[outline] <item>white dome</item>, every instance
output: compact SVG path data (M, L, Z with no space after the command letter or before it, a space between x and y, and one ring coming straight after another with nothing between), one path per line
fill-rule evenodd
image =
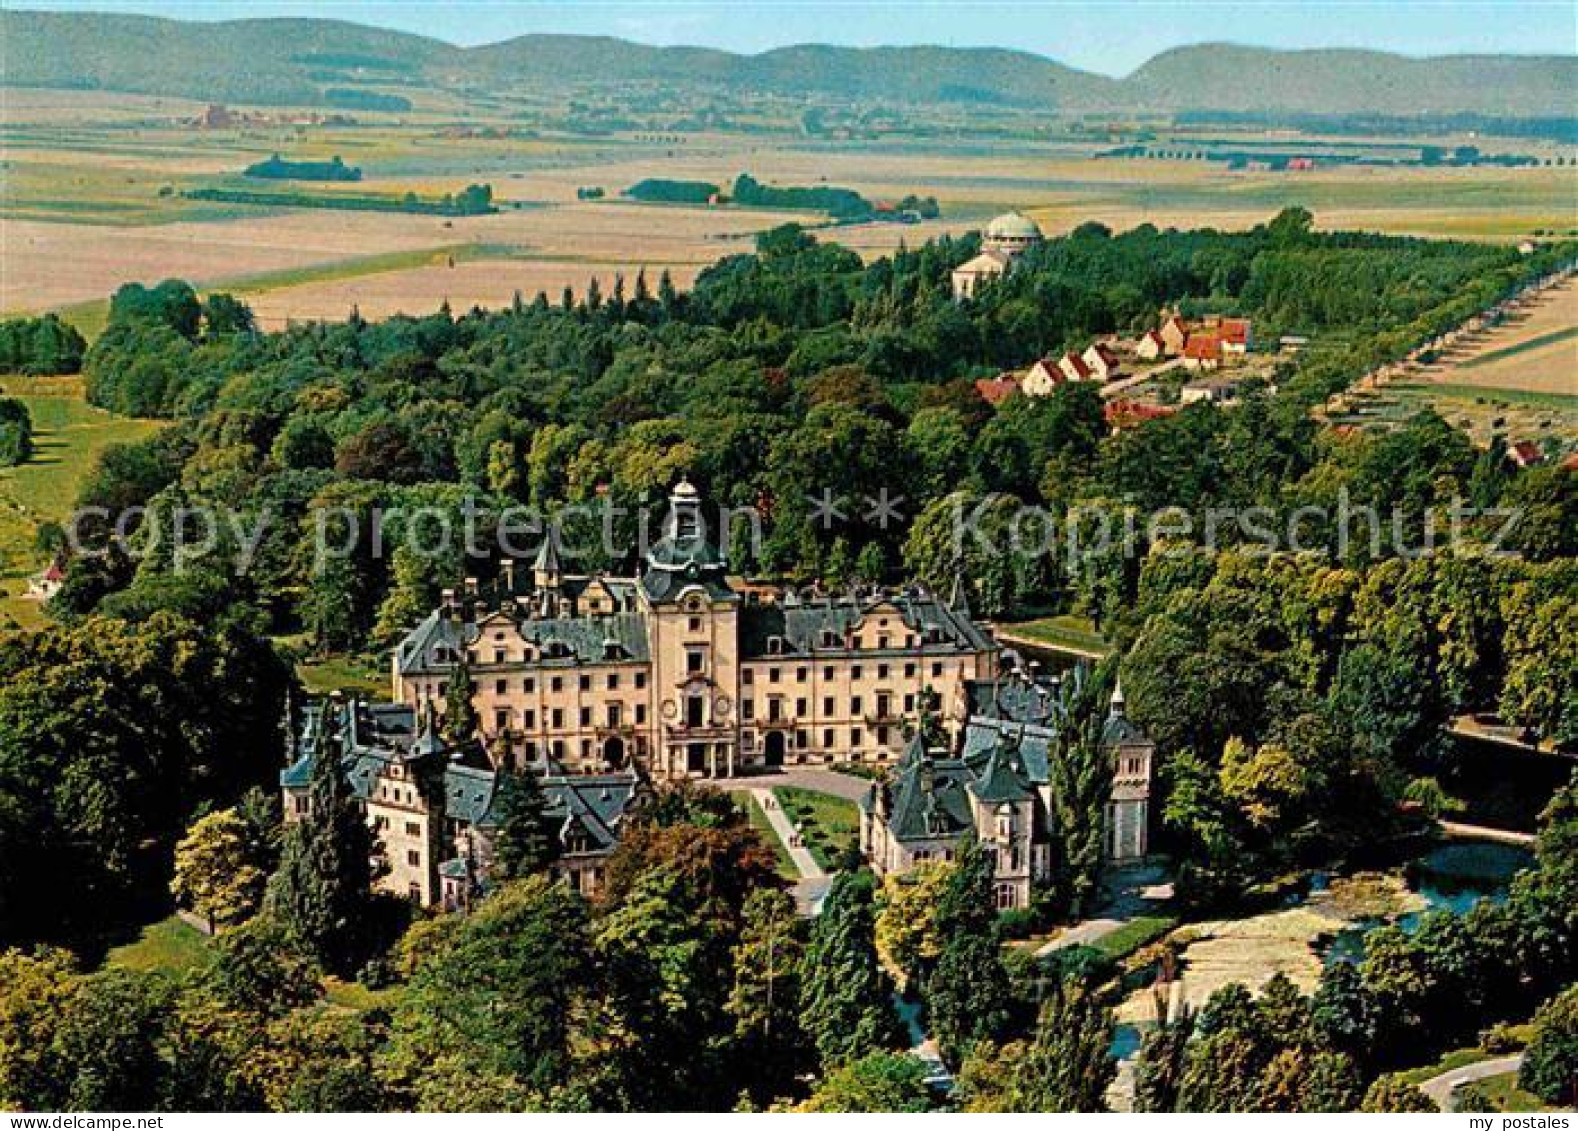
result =
M1017 212L1010 212L998 216L989 223L986 230L986 236L988 240L1038 241L1044 236L1038 226L1027 217Z

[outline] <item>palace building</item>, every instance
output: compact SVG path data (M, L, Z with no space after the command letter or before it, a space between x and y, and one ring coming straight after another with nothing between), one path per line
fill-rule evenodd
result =
M483 882L492 857L498 774L478 742L451 749L439 735L435 712L397 704L371 704L338 696L309 706L292 725L293 744L280 780L286 822L310 819L310 788L316 760L326 754L338 758L346 781L373 829L386 870L376 886L424 906L463 907ZM601 888L604 861L617 844L625 819L650 796L647 785L632 768L604 774L571 775L547 764L533 767L547 803L546 814L558 837L560 854L553 871L589 897Z
M527 580L508 567L489 592L471 582L463 594L446 593L443 603L399 644L392 657L394 698L412 709L443 708L454 680L466 678L488 750L506 750L514 765L550 761L572 773L616 772L635 767L656 779L727 776L780 766L839 763L893 764L905 750L904 722L934 700L952 734L960 734L967 711L967 684L996 677L999 646L974 622L962 597L944 600L920 588L810 596L745 584L728 573L728 562L709 538L699 492L685 481L673 491L661 537L646 554L639 578L566 575L551 537L545 541Z
M950 860L970 839L980 843L993 855L995 903L1002 910L1030 908L1034 887L1050 877L1053 865L1055 785L1051 767L1067 717L1065 688L1018 676L970 685L971 715L956 754L942 754L914 741L897 767L883 780L875 783L861 805L861 849L879 875L902 874L927 860ZM1127 864L1143 858L1148 850L1149 801L1154 745L1127 717L1121 687L1114 692L1100 740L1113 766L1113 782L1104 813L1104 855L1110 863Z

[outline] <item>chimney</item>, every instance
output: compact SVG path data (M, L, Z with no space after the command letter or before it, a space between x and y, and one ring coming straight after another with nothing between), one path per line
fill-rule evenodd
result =
M458 618L459 608L456 591L452 588L444 588L441 593L441 612L443 619L452 621Z
M501 574L505 593L509 596L513 596L516 592L515 569L514 559L506 557L501 564Z

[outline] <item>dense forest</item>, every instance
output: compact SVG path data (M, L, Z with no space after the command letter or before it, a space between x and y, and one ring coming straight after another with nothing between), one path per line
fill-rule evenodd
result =
M244 304L176 282L122 287L82 367L95 405L172 422L153 439L106 451L79 500L112 515L148 508L126 545L94 525L55 602L57 632L0 639L0 942L65 941L92 960L89 924L133 912L211 837L249 859L249 883L213 971L182 987L115 971L84 975L63 952L0 955L23 998L0 1003L0 1106L660 1108L804 1103L812 1110L923 1109L934 1102L901 1045L877 946L899 937L902 967L961 1083L957 1103L995 1110L1066 1110L1100 1104L1111 1025L1089 964L1047 971L1001 956L987 873L972 856L936 879L923 947L912 915L862 873L841 876L810 932L794 922L761 844L726 802L680 789L623 840L609 893L593 907L534 878L544 863L527 851L476 915L416 922L402 940L375 898L356 820L294 826L281 843L248 787L268 784L283 744L276 720L290 674L270 639L301 634L316 651L377 653L431 607L441 587L497 570L496 555L358 552L314 568L315 515L327 511L396 547L415 508L472 516L487 538L512 507L536 507L576 533L580 503L655 508L683 473L713 502L763 513L761 544L736 546L736 569L826 588L915 578L941 587L962 567L976 611L1070 610L1090 616L1115 645L1131 712L1158 742L1165 841L1180 863L1180 905L1222 908L1292 868L1341 861L1451 805L1446 719L1484 709L1568 745L1578 740L1578 489L1561 467L1520 470L1427 412L1388 434L1335 434L1309 415L1329 394L1572 258L1570 245L1523 256L1492 246L1319 232L1295 209L1247 232L1080 229L1029 251L1014 272L962 305L949 296L949 271L978 250L975 238L936 241L871 263L789 225L704 271L689 293L644 276L487 312L303 325L261 334ZM1400 1017L1442 1035L1523 1016L1573 974L1573 799L1565 793L1548 815L1539 858L1506 908L1409 936L1305 1000L1286 987L1252 1005L1224 996L1190 1035L1164 1032L1143 1056L1142 1102L1194 1110L1267 1104L1407 1106L1411 1091L1390 1078ZM1114 433L1091 384L989 407L972 381L1115 331L1145 329L1169 306L1254 318L1258 341L1296 332L1313 340L1235 407L1198 404ZM1258 509L1268 526L1302 513L1304 550L1269 552L1233 523L1213 541L1174 526L1076 555L951 543L954 508L977 513L988 536L1006 530L1025 506L1083 536L1161 510ZM319 1000L321 969L399 990L389 1011L337 1012ZM186 507L229 507L217 554L187 558L171 541ZM1471 515L1451 552L1417 554L1456 502L1518 509L1516 526ZM1392 540L1343 537L1344 505L1376 507L1395 525ZM810 499L825 489L852 502L842 523L818 523ZM585 549L572 567L632 569L631 553ZM345 804L344 783L327 771L313 785L325 813ZM886 491L904 496L896 523L860 505ZM300 860L340 860L327 891ZM764 972L763 947L787 947L776 973ZM6 1026L38 1026L40 1041L14 1042ZM1469 986L1474 1009L1441 1021ZM498 1030L498 994L519 1024ZM1476 970L1517 982L1483 990Z

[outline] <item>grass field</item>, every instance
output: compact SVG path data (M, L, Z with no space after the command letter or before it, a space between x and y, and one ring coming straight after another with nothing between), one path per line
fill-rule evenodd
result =
M338 690L380 701L386 700L390 693L390 677L387 667L359 657L333 656L319 659L303 660L296 665L296 673L306 691L313 695L325 695Z
M1136 917L1114 931L1092 943L1092 947L1117 962L1162 937L1179 924L1176 917L1151 915Z
M173 915L144 928L137 940L110 950L104 964L143 973L161 972L179 976L203 971L212 965L216 958L212 939Z
M795 787L778 787L773 790L785 814L801 831L805 846L819 865L828 870L833 870L844 850L859 839L859 813L853 802L831 795Z
M8 617L24 627L37 627L42 619L38 603L18 596L26 589L26 578L46 565L33 544L40 522L67 519L82 482L101 451L111 444L137 441L160 429L160 423L118 417L86 404L77 378L36 378L0 377L0 394L17 397L26 405L33 420L36 450L32 459L21 467L0 470L0 626Z
M1010 636L1020 636L1051 648L1091 657L1104 656L1112 647L1095 631L1093 623L1087 618L1071 615L1059 615L1029 621L999 625L1001 629Z
M777 874L783 879L791 883L797 881L800 877L786 847L777 835L757 801L749 792L741 791L732 794L745 813L749 824L759 833L763 840L774 852Z
M1506 1073L1489 1077L1471 1086L1487 1098L1495 1111L1510 1113L1539 1113L1565 1110L1546 1103L1538 1097L1521 1089L1518 1085L1517 1073Z

